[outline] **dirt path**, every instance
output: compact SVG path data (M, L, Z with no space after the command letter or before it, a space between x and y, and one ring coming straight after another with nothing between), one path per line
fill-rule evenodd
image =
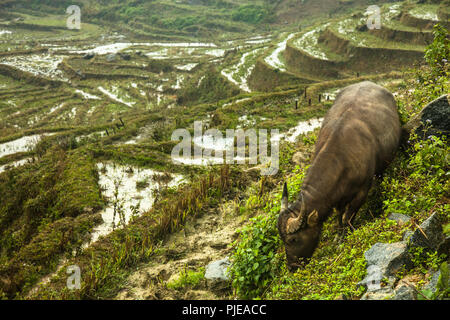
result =
M215 209L211 209L201 217L187 222L184 229L172 235L163 243L150 263L139 266L137 271L130 275L126 281L126 287L117 295L116 299L127 300L156 299L160 300L183 299L203 299L212 300L230 297L232 289L218 292L210 288L205 280L193 288L188 286L184 288L177 290L167 288L167 283L171 282L178 277L181 271L186 269L196 271L207 266L210 262L222 259L229 255L231 250L228 246L239 236L235 231L247 221L234 213L237 207L232 200Z

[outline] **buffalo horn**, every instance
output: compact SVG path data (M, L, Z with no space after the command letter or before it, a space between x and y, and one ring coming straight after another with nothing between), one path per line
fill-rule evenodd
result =
M288 194L287 183L285 182L284 184L282 196L281 205L281 212L282 212L288 208Z
M286 231L289 235L290 234L297 232L300 228L303 223L305 213L306 209L305 203L303 200L303 195L302 197L302 201L301 208L299 214L288 219L286 225Z

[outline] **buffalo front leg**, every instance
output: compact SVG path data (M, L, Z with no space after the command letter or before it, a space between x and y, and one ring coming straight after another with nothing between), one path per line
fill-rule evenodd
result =
M337 216L337 226L338 234L334 237L334 242L338 243L342 243L345 238L346 235L347 225L343 223L343 217L345 213L348 209L348 203L347 205L337 208L338 213Z
M352 222L360 208L364 203L367 197L368 192L370 188L370 183L368 186L361 189L355 196L349 204L347 204L346 208L343 214L342 215L342 225L346 228L351 227L352 231L356 228L353 227Z

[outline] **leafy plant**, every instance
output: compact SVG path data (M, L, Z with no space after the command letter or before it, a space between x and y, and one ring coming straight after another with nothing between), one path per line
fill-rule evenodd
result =
M177 290L188 287L193 288L197 287L200 283L204 280L205 270L204 268L200 268L199 271L197 271L189 270L185 267L181 272L178 278L176 279L171 282L167 283L168 288Z
M233 280L233 287L237 295L242 298L251 299L259 297L267 290L269 286L277 277L284 266L284 254L281 250L282 244L278 234L277 223L277 218L280 210L281 192L278 192L272 199L267 202L263 210L266 214L257 216L251 219L251 223L239 231L240 237L233 245L232 265L230 269L230 275ZM289 187L292 194L296 194L298 192L304 176L304 171L298 171L294 178L290 180ZM255 198L251 198L254 199L246 204L255 207Z
M450 42L448 30L443 26L437 23L433 28L433 32L434 38L433 42L426 48L425 53L425 59L428 64L431 68L433 75L442 75L444 72L448 64L448 60L450 56Z

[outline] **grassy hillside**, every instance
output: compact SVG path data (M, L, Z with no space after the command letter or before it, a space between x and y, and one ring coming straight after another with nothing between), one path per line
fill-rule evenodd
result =
M294 274L289 273L285 266L285 255L282 244L278 236L277 221L280 208L281 190L282 183L268 198L253 197L248 199L246 206L249 210L257 210L259 214L241 231L239 240L235 241L232 269L234 293L240 298L291 299L357 299L364 293L364 288L356 286L366 275L364 252L377 242L391 243L402 240L403 233L414 228L434 212L440 214L448 236L448 227L450 220L450 186L448 178L449 170L448 155L450 151L446 135L442 137L430 136L424 141L412 134L403 149L399 151L395 160L383 175L375 178L375 184L370 193L366 204L360 209L354 225L356 229L346 236L342 242L335 240L339 232L332 216L325 224L319 246L308 265L300 269ZM395 91L403 125L422 109L426 103L438 98L444 92L450 92L449 65L447 59L450 49L448 39L440 36L437 28L435 42L427 48L426 55L428 64L418 69L405 71L411 78L387 87ZM412 268L402 270L397 276L411 278L419 290L429 276L431 271L439 269L441 263L448 260L448 253L440 254L434 251L418 250L410 253L414 256ZM290 197L293 202L300 190L307 167L297 167L293 170L286 171ZM413 218L412 222L401 226L386 217L392 212L405 214ZM300 149L307 150L308 155L312 155L312 143L317 139L315 135L304 140Z
M264 29L268 23L272 21L273 11L273 6L270 1L261 0L243 1L227 1L223 0L213 1L181 1L165 0L143 1L130 0L124 1L97 1L89 0L67 1L51 1L20 1L3 4L3 7L25 13L38 12L45 14L64 15L66 9L71 5L78 5L81 9L83 21L105 26L106 25L113 27L117 30L125 30L130 33L150 36L161 33L187 37L204 37L213 38L217 37L216 30L222 33L237 34L258 29Z

